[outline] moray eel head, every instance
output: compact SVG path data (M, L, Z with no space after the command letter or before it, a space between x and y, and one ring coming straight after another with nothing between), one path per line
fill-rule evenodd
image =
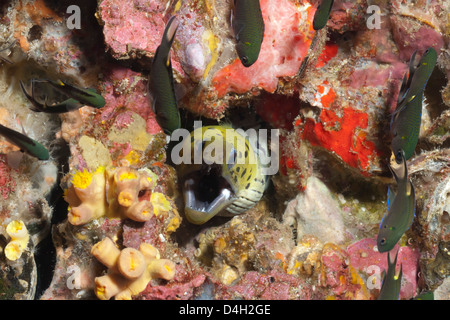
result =
M185 215L189 222L196 224L203 224L216 215L230 216L243 213L255 205L260 199L263 194L266 184L266 177L262 174L261 165L258 157L247 138L236 130L225 126L210 126L195 129L183 143L183 153L187 151L191 154L185 159L190 159L189 163L183 163L177 167L182 185L185 204Z

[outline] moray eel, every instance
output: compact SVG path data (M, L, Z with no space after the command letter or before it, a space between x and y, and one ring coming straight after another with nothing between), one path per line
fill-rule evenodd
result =
M387 257L388 255L388 270L384 274L383 280L378 300L398 300L400 294L402 275L402 264L397 272L396 270L396 266L398 254L398 250L395 256L394 261L391 261L391 252L388 252Z
M420 131L422 110L422 103L425 87L436 63L437 55L435 50L430 47L422 56L416 67L414 63L416 52L414 52L410 60L409 67L409 71L404 75L397 103L396 109L392 115L390 129L392 137L391 147L396 157L397 163L401 163L401 157L400 152L404 152L406 160L410 159L414 153L417 143Z
M179 176L182 184L185 203L185 213L187 220L194 224L203 224L216 215L229 216L241 214L255 205L261 198L267 185L267 176L263 174L263 166L259 157L259 150L267 149L267 145L261 146L250 141L242 131L225 126L207 126L195 129L183 142L183 153L189 150L191 154L186 157L189 163L181 163L178 167Z
M234 0L232 13L231 16L231 22L236 42L236 50L240 59L242 64L246 67L249 67L257 61L261 49L261 45L263 41L265 27L259 0Z
M410 227L413 221L415 214L415 189L408 176L406 160L403 153L401 153L402 160L402 164L397 164L394 154L392 154L389 167L397 183L397 190L395 194L389 186L388 191L388 214L381 220L377 241L377 245L379 252L384 252L392 250L392 249L402 236Z

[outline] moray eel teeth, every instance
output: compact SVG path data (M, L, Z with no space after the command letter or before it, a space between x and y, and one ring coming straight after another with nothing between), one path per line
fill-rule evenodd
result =
M218 171L218 167L212 169L206 165L202 167L201 173L192 174L191 177L187 178L184 183L183 196L184 194L186 216L191 223L198 224L203 224L215 215L216 213L221 211L228 207L234 200L234 193L226 180L222 177Z

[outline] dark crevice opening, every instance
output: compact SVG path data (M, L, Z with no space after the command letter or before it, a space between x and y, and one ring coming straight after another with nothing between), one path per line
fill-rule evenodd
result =
M56 185L47 198L49 205L53 208L50 229L46 236L36 247L34 256L37 270L37 278L35 298L37 301L49 286L52 280L56 264L56 250L54 246L52 237L53 233L52 231L54 226L65 220L67 216L68 204L63 197L63 190L60 186L60 178L67 174L68 168L68 161L70 154L69 146L65 143L58 146L59 148L55 154L57 158L55 160L59 166L59 176Z

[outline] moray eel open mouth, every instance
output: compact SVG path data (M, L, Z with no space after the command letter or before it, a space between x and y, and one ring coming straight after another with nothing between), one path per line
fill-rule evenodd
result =
M183 190L185 205L186 216L191 223L200 224L204 223L218 213L222 211L234 201L234 192L232 187L222 175L222 166L215 164L209 165L203 164L200 170L192 172L185 177Z
M195 224L203 224L216 215L225 216L232 216L241 214L253 207L261 198L267 184L267 176L263 174L262 165L259 159L259 155L245 135L227 126L209 126L198 128L191 132L189 137L185 139L182 145L183 155L179 155L181 160L177 170L182 187L185 203L185 215L188 221ZM202 155L201 163L195 156Z

